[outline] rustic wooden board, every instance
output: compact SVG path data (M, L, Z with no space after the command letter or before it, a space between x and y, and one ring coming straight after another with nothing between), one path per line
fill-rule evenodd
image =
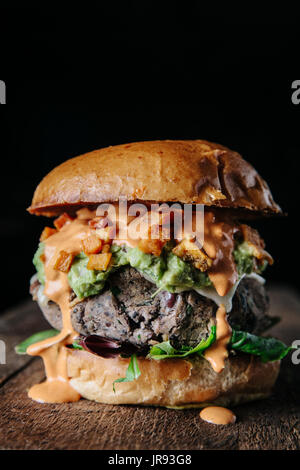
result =
M146 449L154 450L231 449L287 449L292 450L300 448L300 365L292 365L290 357L285 360L272 397L263 401L248 404L234 408L238 418L237 423L228 427L211 425L200 420L199 409L180 411L149 407L119 406L102 405L84 400L74 404L54 405L41 405L33 402L27 398L26 389L32 384L42 380L44 375L41 359L29 360L22 356L22 360L12 354L13 347L19 339L46 326L33 304L28 302L0 317L0 339L6 338L9 343L8 363L3 374L0 366L2 381L0 385L0 449L96 449L127 450ZM273 333L288 341L300 338L300 299L297 293L285 287L278 286L271 290L272 313L283 317L281 325L274 327Z
M32 357L25 355L16 355L14 350L15 346L28 336L44 329L49 329L49 325L43 317L36 303L29 300L6 312L0 316L0 340L4 341L6 345L6 364L4 365L0 364L0 386L18 371L32 361Z

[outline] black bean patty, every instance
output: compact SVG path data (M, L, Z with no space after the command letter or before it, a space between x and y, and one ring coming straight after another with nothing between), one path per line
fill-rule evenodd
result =
M91 334L98 335L139 346L144 346L168 339L176 348L181 345L194 346L203 338L207 337L211 325L215 323L215 317L217 306L214 301L200 295L194 291L188 291L176 294L171 294L165 291L160 291L156 296L150 297L157 289L155 285L146 280L138 271L130 267L125 267L111 276L106 288L101 294L90 297L76 304L72 309L72 323L75 330L79 333L86 336ZM265 288L254 278L245 277L240 283L233 299L233 307L228 316L230 325L234 328L259 334L274 324L274 319L266 315L269 303ZM50 301L46 304L40 305L45 317L54 328L61 329L62 325L60 308L54 302ZM40 284L36 281L31 287L31 292L37 301L36 294Z

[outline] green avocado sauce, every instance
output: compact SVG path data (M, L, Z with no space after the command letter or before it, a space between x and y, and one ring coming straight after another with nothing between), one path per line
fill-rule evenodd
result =
M172 252L173 243L169 242L164 247L159 257L149 254L144 253L138 247L133 248L126 246L112 245L111 249L112 253L112 260L107 270L103 271L91 270L87 269L88 257L82 252L77 255L74 260L68 275L68 279L70 286L73 290L78 298L82 299L100 293L104 287L106 282L110 275L122 266L129 265L137 270L149 280L155 284L159 290L166 290L172 293L185 290L198 289L212 285L208 275L193 267L193 265L181 259ZM237 267L239 275L246 274L250 274L254 269L254 258L248 246L244 242L236 246L233 254ZM45 279L44 265L40 258L44 251L45 243L40 243L33 259L39 281L44 285Z

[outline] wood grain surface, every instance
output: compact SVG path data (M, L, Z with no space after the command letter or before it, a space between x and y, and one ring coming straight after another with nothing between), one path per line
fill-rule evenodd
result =
M228 426L216 426L203 422L199 417L199 409L181 411L150 407L118 406L102 405L85 400L81 400L74 404L52 405L35 403L27 398L26 390L34 383L44 380L44 373L41 360L37 358L33 359L27 356L16 356L13 350L15 345L30 334L48 327L34 302L28 301L7 312L0 317L0 338L7 343L7 365L0 365L0 449L86 449L135 450L139 449L162 450L223 449L283 449L294 450L300 448L300 365L293 365L289 356L283 362L279 378L272 396L268 399L236 407L237 424ZM300 298L296 292L285 286L273 286L270 291L272 315L282 316L282 322L270 332L288 343L300 337Z

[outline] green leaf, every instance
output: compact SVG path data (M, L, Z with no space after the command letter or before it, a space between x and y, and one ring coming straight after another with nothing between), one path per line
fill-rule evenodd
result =
M128 382L130 382L136 380L141 374L138 364L138 362L136 354L132 354L129 365L126 372L126 377L117 379L113 383L113 390L115 394L115 383Z
M206 339L202 339L198 345L193 348L183 347L179 350L174 349L169 342L169 341L158 344L152 347L147 357L153 359L157 360L171 358L184 358L193 354L202 355L203 351L210 347L216 339L216 326L214 325L211 329L210 336Z
M176 354L176 350L172 347L169 341L166 341L153 346L150 351L148 355L152 357L157 355L159 356L166 355L168 356Z
M54 329L50 329L52 330L47 330L40 332L37 333L28 338L16 346L15 347L15 352L18 354L26 354L26 352L27 348L31 345L39 342L51 337L55 336L59 334L59 331Z
M72 344L72 348L75 349L80 350L84 350L84 348L78 343L79 342L75 340Z
M260 356L262 362L276 361L281 359L285 357L292 348L292 347L287 346L282 342L274 338L270 338L260 337L246 332L233 330L232 335L231 341L230 345L232 349L255 355Z

